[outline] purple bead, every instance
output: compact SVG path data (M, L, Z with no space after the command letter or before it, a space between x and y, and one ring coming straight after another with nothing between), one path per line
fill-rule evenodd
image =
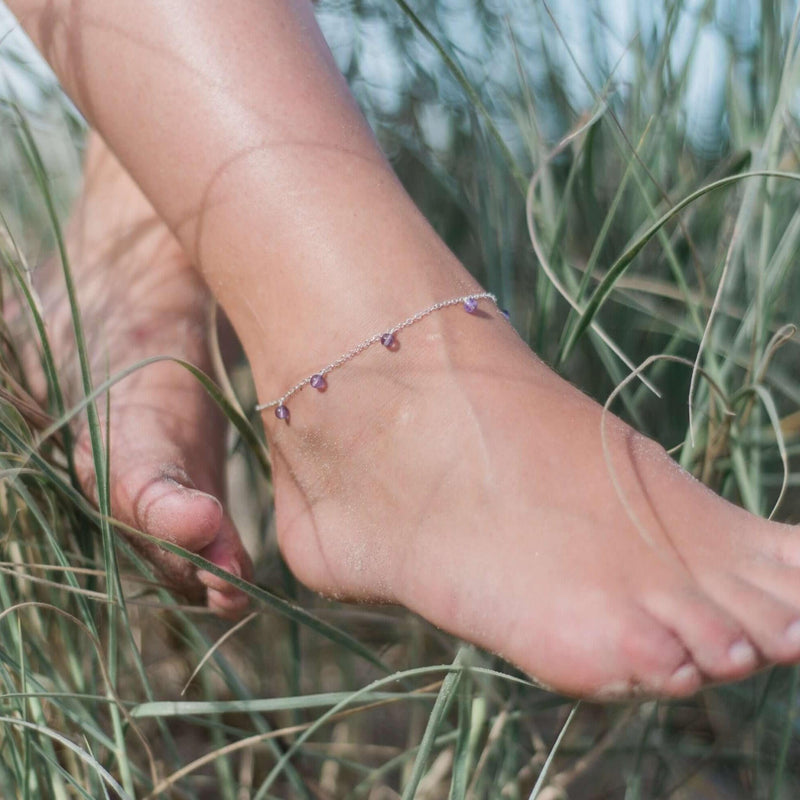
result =
M288 407L283 404L281 404L276 407L275 411L275 415L278 419L285 420L289 420L289 411Z
M387 348L391 348L395 343L395 339L394 334L390 333L386 333L381 336L380 340L382 345L383 345Z
M506 309L502 308L498 308L501 314L506 320L510 320L510 312Z
M476 298L472 297L469 297L463 301L464 308L467 313L472 313L476 311L478 307L478 302Z
M323 391L327 387L327 383L325 377L321 374L315 374L311 376L310 381L310 386L320 391Z

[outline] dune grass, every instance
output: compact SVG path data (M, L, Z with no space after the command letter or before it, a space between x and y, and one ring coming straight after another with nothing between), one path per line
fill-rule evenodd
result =
M171 597L115 530L108 513L107 460L100 411L119 375L93 387L77 303L72 306L85 400L70 408L62 390L29 274L52 251L71 275L60 232L79 173L80 124L70 107L44 83L34 107L9 92L1 108L1 293L26 307L28 340L36 341L50 390L46 408L34 401L21 362L22 338L0 327L0 796L26 798L420 798L450 800L489 798L791 798L800 790L797 669L780 669L676 703L582 704L542 691L504 662L456 642L400 609L347 606L318 599L297 586L279 560L272 531L268 461L255 417L240 413L255 401L244 369L232 368L221 389L197 375L230 419L233 509L258 546L252 614L233 627ZM581 387L673 451L682 464L717 491L757 513L795 522L799 514L800 382L793 328L800 308L799 59L793 6L765 3L748 29L742 21L756 4L666 4L619 34L601 2L580 3L584 32L561 4L327 3L318 8L338 58L406 185L452 247L511 311L514 324L540 354ZM80 414L89 422L98 481L99 509L82 499L72 469L69 421ZM369 41L391 42L397 61L378 86ZM724 61L716 96L696 75L717 68Z

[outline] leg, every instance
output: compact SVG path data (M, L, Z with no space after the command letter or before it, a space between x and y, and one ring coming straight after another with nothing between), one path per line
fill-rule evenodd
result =
M694 691L703 681L740 678L768 661L800 660L800 537L795 529L759 521L719 499L675 467L662 450L615 419L609 427L610 457L629 506L652 537L647 543L616 493L600 446L600 409L548 370L499 318L473 319L451 308L406 331L397 354L371 349L338 373L323 397L306 391L295 400L291 425L264 416L274 458L279 540L288 562L306 584L339 597L400 601L446 629L505 655L558 690L579 694L622 694L639 689L677 695ZM262 401L271 399L366 336L439 300L478 289L421 217L392 174L336 71L306 1L165 3L19 0L11 4L71 92L179 238L227 311L249 355Z
M67 231L68 252L85 324L96 384L109 374L150 356L172 354L213 373L206 337L210 294L180 246L118 162L94 133L89 142L82 190ZM224 488L225 427L221 416L196 380L177 364L159 363L134 373L113 388L111 400L111 485L113 514L124 522L203 554L222 567L248 576L252 565L230 520L223 512ZM51 261L36 277L68 401L77 401L82 395L71 331L71 315L58 264ZM226 615L241 611L246 597L209 575L204 586L188 563L134 537L172 585L196 600L207 592L210 608ZM94 468L86 425L76 430L76 469L86 492L94 494ZM36 356L32 351L27 359L35 376ZM46 394L42 375L40 394Z

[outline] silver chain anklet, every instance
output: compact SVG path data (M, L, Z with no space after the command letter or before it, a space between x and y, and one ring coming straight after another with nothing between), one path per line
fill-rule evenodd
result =
M322 392L327 388L327 374L348 362L374 344L380 342L385 348L392 350L396 347L398 333L429 315L444 308L461 304L467 313L472 314L478 310L478 300L489 300L497 305L497 297L487 291L463 296L436 303L408 318L402 322L365 340L313 374L297 383L278 399L256 406L256 412L275 407L276 418L289 422L290 413L286 404L289 399L308 385ZM508 320L508 312L498 308L501 314Z

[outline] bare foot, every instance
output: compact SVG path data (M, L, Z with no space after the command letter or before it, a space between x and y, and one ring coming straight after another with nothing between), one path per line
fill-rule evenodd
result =
M289 423L264 413L273 453L278 534L284 555L296 574L313 588L341 597L401 602L447 630L498 652L553 688L577 695L689 694L705 682L738 678L769 662L800 660L800 539L796 530L755 519L714 496L675 467L662 450L613 419L609 431L610 460L625 502L611 479L600 440L600 409L545 368L497 315L480 318L451 307L404 331L397 353L374 346L333 375L324 394L308 389L292 400ZM261 400L269 401L385 324L390 326L430 304L478 289L415 209L379 151L315 24L311 3L224 4L194 4L195 23L168 25L159 4L114 3L113 20L103 2L92 2L86 14L23 8L23 19L77 100L85 104L202 269L249 354ZM174 410L175 383L154 369L146 388L126 401L137 430L159 432L158 457L143 454L143 475L117 465L117 505L168 531L172 505L188 494L212 514L212 501L169 485L156 465L178 463L203 491L213 491L215 480L207 458L193 463L207 415L189 389L171 428L151 403ZM132 311L157 288L180 330L197 319L195 304L169 287L170 270L148 271L148 285L120 279L129 297L111 307L132 313L116 338L140 356L176 343L173 326L149 310L138 326ZM182 68L165 71L156 53L176 54ZM106 345L117 365L120 345ZM128 105L141 112L131 127Z
M88 342L95 385L117 371L151 356L170 355L189 361L208 373L213 374L206 336L209 294L173 237L98 138L91 139L83 189L67 233L69 255ZM196 379L177 364L162 362L138 370L111 389L110 450L111 513L122 522L196 552L227 570L249 578L252 564L224 508L225 422ZM70 314L59 263L52 262L37 275L51 341L70 404L82 396ZM247 604L246 596L208 573L197 574L195 566L135 536L131 539L159 569L171 585L195 601L207 597L208 606L222 615L238 615ZM95 473L86 425L77 428L75 460L78 474L86 494L94 498ZM105 402L97 403L102 415Z
M676 466L662 449L609 414L605 424L616 489L601 446L601 408L554 374L536 358L489 303L482 318L449 307L403 332L397 353L376 345L330 376L323 394L308 387L289 401L289 424L268 410L263 413L273 453L279 543L288 562L301 580L319 591L342 598L383 600L404 604L442 628L501 654L556 691L583 696L688 695L707 682L742 678L767 663L800 660L800 536L796 529L760 520L719 498ZM273 379L257 369L266 402L276 395ZM415 308L383 312L387 327ZM296 369L297 380L327 362L325 358Z

